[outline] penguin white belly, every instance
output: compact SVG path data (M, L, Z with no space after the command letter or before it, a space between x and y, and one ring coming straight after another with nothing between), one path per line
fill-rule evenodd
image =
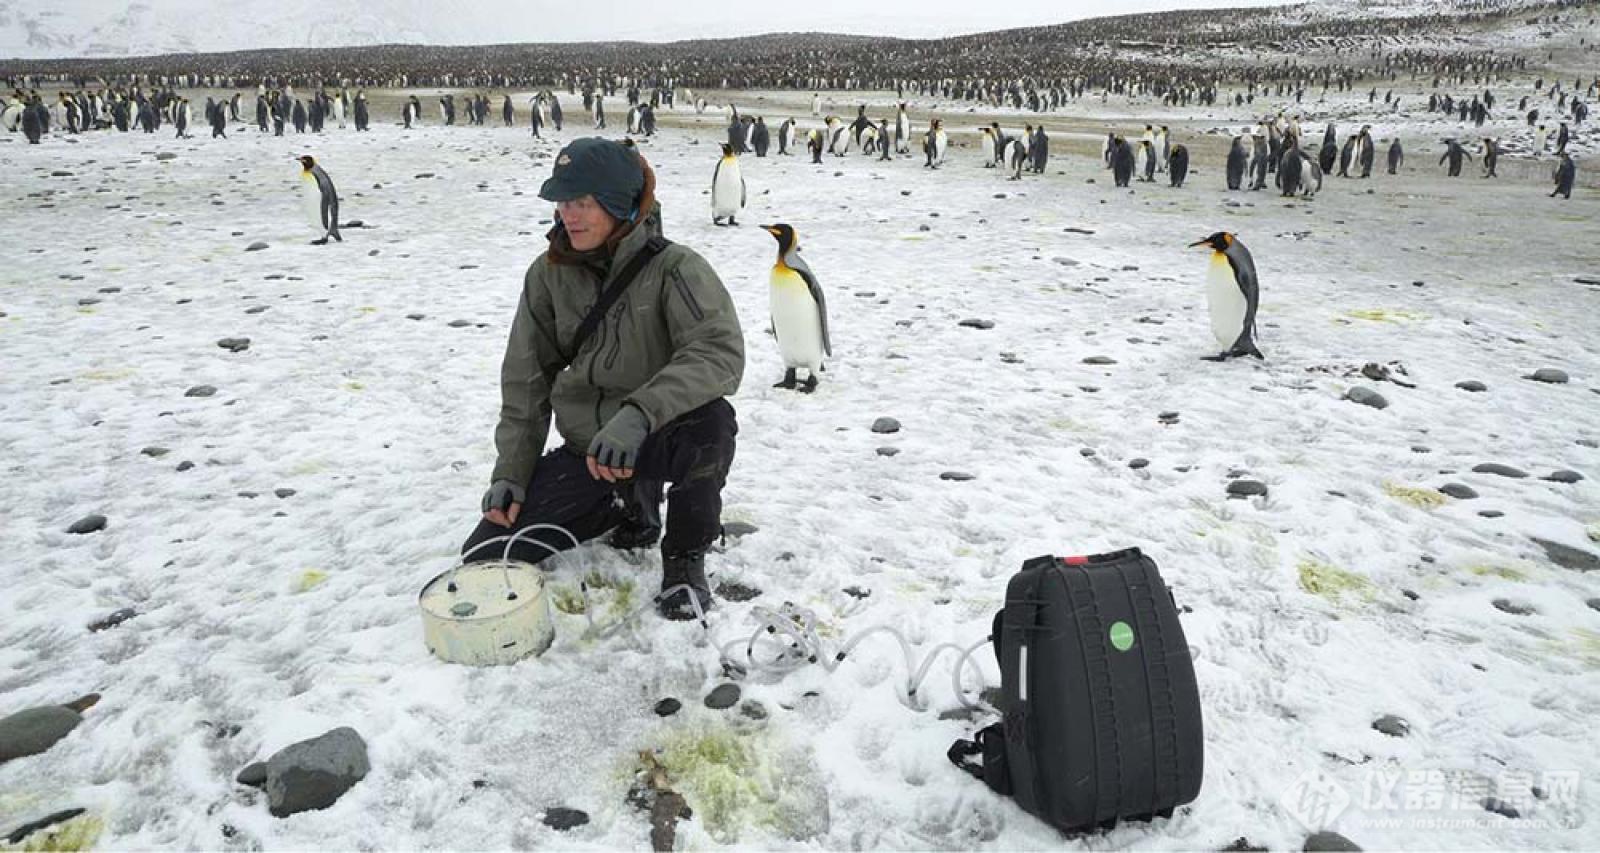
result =
M1247 307L1247 302L1235 279L1233 269L1224 254L1214 252L1207 269L1207 298L1212 332L1224 352L1232 348L1242 331Z
M780 268L773 271L770 283L770 312L780 352L785 368L806 368L814 373L820 370L824 358L820 318L817 306L804 279L792 269Z
M992 136L984 135L981 140L980 151L984 162L989 163L995 161L995 144Z
M743 195L740 169L736 161L730 159L723 161L717 172L712 191L712 208L714 217L733 216L739 212Z
M301 202L305 217L319 236L327 231L322 222L321 210L322 202L322 194L317 181L310 173L303 173L301 180Z
M934 160L935 164L944 162L946 155L948 140L946 133L941 130L935 137L934 143L935 147L935 156Z

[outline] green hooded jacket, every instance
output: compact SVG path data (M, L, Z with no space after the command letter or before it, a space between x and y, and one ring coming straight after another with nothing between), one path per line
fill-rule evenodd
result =
M744 335L730 295L711 266L694 251L675 242L646 264L574 358L572 365L549 381L545 377L563 364L559 348L568 349L578 327L612 279L660 228L660 210L652 200L641 207L653 211L612 244L608 258L574 254L560 225L550 231L551 247L528 268L501 369L502 407L494 438L498 455L491 480L508 480L527 487L546 442L552 413L566 448L583 455L595 435L623 404L633 404L646 415L653 432L682 414L737 391L744 369Z

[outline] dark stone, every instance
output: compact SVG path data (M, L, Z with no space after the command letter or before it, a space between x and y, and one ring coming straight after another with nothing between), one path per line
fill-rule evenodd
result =
M737 684L729 683L724 683L713 689L704 699L705 706L715 710L721 710L729 708L738 703L742 692Z
M1263 482L1247 479L1237 479L1228 483L1226 492L1231 497L1267 496L1268 488Z
M1593 597L1586 600L1586 604L1591 610L1600 611L1600 597Z
M73 808L54 813L22 825L9 833L6 837L6 843L12 845L18 844L37 831L68 821L85 813L85 808ZM54 845L47 844L36 849L57 849Z
M761 595L763 590L737 582L724 580L719 583L715 590L717 597L737 603L751 600Z
M1504 516L1504 512L1499 510L1482 510L1477 513L1480 517L1491 519L1499 518Z
M665 717L671 716L677 713L681 708L681 702L675 698L669 697L660 700L654 705L653 710L658 716Z
M77 304L81 306L90 306L98 304L102 301L98 298L94 297L84 297L79 299Z
M974 479L975 475L967 472L959 471L945 471L940 474L940 480L959 482L969 481Z
M286 499L296 494L296 490L289 488L279 488L274 490L275 496L281 499Z
M268 769L267 763L263 761L256 761L242 768L237 775L235 781L242 785L259 789L264 789L267 783Z
M876 448L876 454L883 457L892 457L897 455L900 453L900 449L892 446L885 446Z
M78 534L86 534L99 531L105 528L108 520L105 516L98 514L92 514L82 518L75 522L67 529L67 533Z
M184 472L194 468L194 462L187 460L180 462L176 469L179 472Z
M1158 414L1158 421L1164 424L1175 424L1179 421L1180 413L1175 411L1163 412Z
M738 538L755 533L759 529L756 525L740 521L733 521L722 524L722 531L723 535L733 538Z
M419 313L412 313L405 315L407 319L415 321L419 321L425 319L426 315Z
M168 448L156 446L150 446L145 448L141 451L142 455L153 458L160 458L170 452Z
M1533 373L1525 377L1534 381L1553 384L1564 384L1569 382L1569 377L1566 372L1556 368L1540 368Z
M1551 561L1564 568L1585 572L1600 569L1600 556L1588 551L1537 537L1530 537L1532 541L1540 546Z
M465 328L473 325L472 321L461 319L457 319L449 322L447 325L452 328Z
M1106 356L1091 356L1082 359L1082 363L1088 365L1113 365L1118 363L1113 359Z
M846 594L857 599L865 599L871 595L871 590L863 588L859 586L852 585L841 590Z
M0 719L0 766L11 760L46 752L81 723L82 719L80 712L64 705L51 705L25 709Z
M217 390L214 386L206 385L198 385L190 388L185 392L184 396L191 398L207 398L215 395Z
M171 152L161 152L156 154L156 159L159 161L170 161L176 159L177 155Z
M1128 467L1135 470L1139 470L1148 467L1149 463L1149 459L1142 458L1134 458L1128 462Z
M1538 611L1530 605L1516 602L1503 598L1497 598L1492 601L1493 606L1497 609L1503 612L1514 615L1532 615Z
M95 633L115 627L138 615L133 608L121 608L103 618L90 623L87 627L90 632Z
M1388 401L1379 393L1363 386L1356 386L1349 389L1344 396L1349 401L1381 410L1388 406Z
M1566 484L1572 484L1582 481L1584 477L1576 471L1568 470L1558 470L1540 479L1547 481Z
M1419 594L1411 590L1406 589L1401 592L1408 600L1415 601L1420 599Z
M1448 496L1461 500L1468 500L1475 499L1480 496L1476 491L1467 485L1456 483L1448 483L1439 487L1438 491Z
M1267 853L1270 848L1254 845L1245 837L1241 836L1219 850L1219 853Z
M764 705L754 700L747 700L740 704L739 710L741 715L752 720L764 720L770 715Z
M324 809L332 805L338 798L366 776L370 769L366 744L354 729L342 726L316 738L290 745L268 759L267 790L271 815L281 818L304 811Z
M1520 817L1519 811L1512 805L1494 797L1484 798L1480 805L1487 811L1500 815L1509 819L1516 819Z
M553 807L546 809L541 821L547 826L557 831L565 831L588 824L590 819L588 814L580 810L562 807Z
M251 342L249 338L239 337L227 337L221 339L216 342L218 347L223 348L236 353L248 350Z
M985 319L973 318L970 318L959 321L959 326L984 330L992 329L995 325L993 321Z
M1347 838L1335 832L1324 831L1313 834L1306 839L1302 847L1302 851L1327 851L1331 853L1350 853L1364 849Z
M1455 387L1461 390L1472 392L1483 392L1487 390L1487 386L1482 382L1474 380L1468 380L1456 383Z
M246 309L245 313L248 315L254 315L262 313L269 310L270 306L264 305L259 305ZM320 302L326 300L317 300Z
M259 251L268 248L268 244L264 242L258 241L250 244L245 251L250 252Z
M890 417L878 417L873 423L871 427L871 432L879 434L890 434L897 433L901 428L900 422L894 418Z
M1372 728L1386 735L1394 737L1403 737L1409 734L1410 726L1404 719L1392 714L1386 714L1373 721Z
M1499 463L1483 463L1473 467L1471 470L1476 473L1492 474L1505 477L1518 479L1528 477L1527 473L1519 469Z

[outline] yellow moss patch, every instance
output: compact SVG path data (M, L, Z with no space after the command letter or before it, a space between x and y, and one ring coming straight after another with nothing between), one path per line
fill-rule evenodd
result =
M345 382L345 388L352 391L361 391L365 387L363 383L354 381Z
M1551 653L1574 659L1588 669L1595 670L1600 669L1600 633L1588 629L1578 628L1573 630L1564 638L1547 640L1545 644Z
M1600 542L1600 522L1595 522L1588 525L1586 529L1587 536L1591 541Z
M1299 563L1297 569L1299 585L1307 592L1337 603L1347 595L1369 601L1376 594L1371 583L1365 576L1313 559L1306 559Z
M84 814L70 820L33 833L16 845L0 843L0 851L70 851L82 851L92 849L103 831L103 820L92 814Z
M96 370L88 371L79 375L79 379L94 381L114 381L133 376L135 371L124 368Z
M665 770L673 786L682 793L711 836L722 843L733 843L746 826L771 824L774 818L773 801L775 795L770 772L753 742L730 729L701 727L672 734L656 755L660 767Z
M321 472L326 467L326 463L320 460L310 460L299 463L289 471L291 475L303 476Z
M1386 481L1383 485L1384 492L1390 496L1420 509L1431 509L1441 506L1446 503L1446 497L1441 493L1433 489L1410 487Z
M1527 573L1519 569L1507 566L1485 564L1471 566L1467 569L1471 574L1481 577L1493 577L1516 582L1521 582L1527 579Z
M1424 319L1424 315L1414 312L1395 309L1356 309L1345 312L1349 318L1372 321L1393 323L1414 321Z
M557 611L569 615L578 615L585 612L585 604L582 594L577 588L564 584L549 587L549 592L553 606Z
M375 313L378 309L374 306L362 306L358 309L361 314L368 314Z
M324 583L329 578L327 573L317 569L307 569L298 577L293 586L293 593L304 593Z

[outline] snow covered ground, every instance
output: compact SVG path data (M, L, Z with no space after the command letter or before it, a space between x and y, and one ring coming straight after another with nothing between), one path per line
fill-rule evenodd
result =
M1139 546L1156 558L1182 606L1205 708L1206 774L1201 797L1169 820L1123 826L1073 847L1217 848L1234 841L1295 850L1311 830L1335 829L1368 848L1523 848L1591 845L1600 802L1591 724L1600 710L1600 501L1598 196L1551 200L1544 180L1447 180L1417 156L1400 176L1330 182L1313 203L1224 190L1219 162L1201 158L1183 190L1146 184L1119 191L1093 158L1055 158L1047 175L1010 183L963 149L940 171L920 160L745 158L750 204L737 229L711 227L707 194L721 130L669 130L641 145L658 172L668 235L707 256L735 296L749 341L739 446L723 519L756 526L708 561L715 579L761 589L754 601L720 603L709 632L647 616L608 640L586 637L584 616L558 613L556 645L541 658L494 670L441 664L424 649L415 596L470 531L491 464L499 361L521 280L552 214L535 195L557 147L510 128L392 128L386 119L371 132L277 139L240 129L228 141L103 133L36 146L0 141L6 249L0 284L0 713L102 692L82 727L46 754L0 766L0 830L74 805L91 810L104 848L647 848L649 819L624 801L640 751L664 748L697 816L679 827L680 846L1058 849L1063 838L947 764L945 748L974 727L956 716L947 655L912 703L894 642L874 638L830 676L817 667L741 683L766 718L706 709L699 699L724 680L717 649L754 631L753 608L792 601L816 611L831 643L883 623L900 627L919 650L983 639L1009 576L1026 557ZM829 297L835 356L815 396L770 389L783 372L765 322L772 221L792 223ZM278 820L233 774L282 746L348 724L370 743L373 772L331 809ZM1226 228L1251 248L1263 283L1259 342L1268 360L1215 364L1204 302L1204 252L1185 245ZM659 561L592 546L548 564L564 602L593 571L601 625L654 591ZM342 191L345 242L317 248L297 200L300 153L315 154ZM593 822L561 835L538 819L551 806L584 809ZM109 517L105 531L71 536L66 527L91 512ZM1388 398L1382 411L1341 399L1355 385ZM85 626L124 606L139 615L99 634ZM1228 498L1233 477L1265 483L1266 497ZM1488 461L1522 468L1523 480L1470 471ZM1403 738L1372 729L1388 713L1410 724ZM1567 385L1526 380L1539 367L1567 371ZM1362 378L1369 361L1416 388ZM1516 820L1480 807L1489 795L1517 805ZM1556 564L1533 536L1576 550ZM1480 494L1464 501L1434 491L1450 482ZM1540 478L1566 468L1586 476L1571 485ZM868 429L882 415L904 425L889 436ZM665 696L684 702L672 718L651 710Z

